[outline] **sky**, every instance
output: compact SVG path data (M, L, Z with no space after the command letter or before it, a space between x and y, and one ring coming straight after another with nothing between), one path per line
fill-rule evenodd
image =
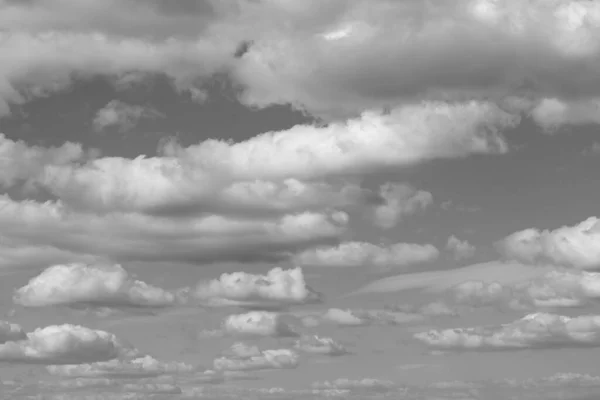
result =
M72 400L165 399L480 399L582 400L600 397L600 220L597 212L600 196L600 2L583 0L77 0L0 0L0 399Z

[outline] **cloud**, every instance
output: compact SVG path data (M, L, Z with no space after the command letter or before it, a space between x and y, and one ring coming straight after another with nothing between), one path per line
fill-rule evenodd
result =
M294 347L299 351L306 353L319 355L338 356L349 354L349 352L343 345L328 337L321 337L317 335L311 336L304 336L296 341Z
M376 207L373 213L374 222L378 226L384 229L389 229L397 225L403 216L413 214L418 211L426 208L433 203L433 197L431 193L425 191L417 190L408 185L388 183L380 187L380 194L385 203Z
M247 308L282 308L290 305L316 302L320 301L320 296L306 284L302 269L298 268L286 270L278 267L271 270L265 275L256 275L243 272L227 273L222 274L219 279L199 283L190 295L206 304L215 306L228 305L236 305Z
M391 310L365 309L348 309L330 308L324 312L310 313L302 318L304 326L315 326L324 323L334 324L347 327L373 325L394 325L424 320L423 316L418 314L407 312Z
M446 350L516 350L534 348L595 347L599 346L600 316L586 315L575 317L571 317L547 313L533 313L513 322L496 326L487 326L438 330L432 330L415 334L415 338L434 348Z
M66 325L55 325L39 328L26 334L26 338L11 341L7 341L0 345L0 362L52 365L86 363L100 361L107 361L121 357L136 356L137 350L125 344L114 335L104 331L91 329L76 325L64 324Z
M56 265L48 268L39 275L31 279L28 284L16 290L13 299L15 303L28 307L39 307L60 305L77 306L116 307L163 307L173 305L177 299L174 294L141 281L132 279L120 265L114 265L98 264L94 265L78 264L69 264L67 265Z
M344 242L335 247L319 247L305 251L299 254L295 258L295 262L300 265L324 267L375 267L379 269L393 269L406 267L412 264L424 263L433 261L437 259L439 255L437 248L430 244L397 243L389 246L376 245L365 242Z
M497 247L506 257L527 262L550 262L575 268L592 269L600 267L600 224L596 217L591 217L573 226L565 226L552 230L540 230L532 228L513 233L497 243Z
M533 119L547 132L554 133L559 128L565 125L570 125L575 126L600 124L600 118L597 113L600 109L600 99L596 98L587 100L569 101L564 101L554 98L548 98L541 101L531 112Z
M508 285L503 285L496 282L466 281L454 287L451 291L452 301L459 304L474 306L487 306L506 307L515 309L580 307L592 304L600 298L600 273L574 270L559 270L551 271L533 279Z
M404 2L381 1L374 4L368 1L332 2L335 12L328 14L312 3L303 7L302 16L312 21L311 30L293 29L294 34L265 35L257 38L236 67L236 78L248 86L242 100L251 105L290 104L318 115L337 117L351 115L366 109L380 108L418 99L501 98L507 94L520 93L541 98L578 98L583 101L598 94L598 72L586 67L596 62L600 47L597 32L599 24L597 3L574 0L557 2L525 2L477 0L461 0L450 3L443 2L427 3L418 1Z
M97 112L92 122L93 127L95 131L100 132L113 128L120 132L127 132L134 128L141 119L151 119L162 118L166 116L152 107L135 105L128 104L119 100L112 100Z
M453 256L456 260L461 260L470 258L474 256L476 251L475 247L467 241L462 241L453 235L449 237L447 243L446 248L452 252Z
M13 240L30 245L55 247L77 253L88 254L121 262L130 261L212 262L228 260L259 261L276 261L288 259L288 253L304 249L313 245L333 241L343 232L346 221L343 213L322 214L315 212L305 212L266 220L240 219L215 215L204 215L189 219L168 219L137 214L112 213L107 215L88 214L74 211L60 202L39 203L31 200L16 202L5 196L0 196L0 223L3 227L3 235Z
M0 321L0 344L3 344L7 342L12 342L21 340L25 340L27 337L21 326L11 323L4 321Z
M177 362L162 362L148 355L138 358L123 360L116 359L108 361L84 364L62 365L51 365L47 367L48 372L54 375L71 378L99 378L122 379L132 379L156 377L163 375L189 372L194 371L194 367L185 363Z
M388 392L396 388L396 386L393 382L370 378L366 378L355 380L344 378L339 378L332 381L316 382L312 384L312 388L324 390L330 389L345 390L365 392Z
M228 316L223 323L223 327L225 331L233 335L252 336L292 337L299 335L282 320L279 314L265 311L252 311L244 314L237 314Z
M215 370L220 371L226 370L229 371L243 371L273 369L292 369L297 367L299 362L299 356L294 351L287 349L267 350L261 351L255 346L250 347L242 343L237 343L232 346L231 351L233 355L216 358L213 363Z

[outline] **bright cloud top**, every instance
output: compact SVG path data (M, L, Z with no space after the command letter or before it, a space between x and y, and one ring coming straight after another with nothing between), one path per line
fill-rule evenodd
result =
M307 303L319 301L320 296L306 285L302 269L298 268L286 270L278 267L271 270L265 275L256 275L243 272L227 273L221 275L219 279L199 283L192 293L193 298L202 300L210 305L238 305L255 308L266 307L280 307L290 305Z
M253 336L292 337L297 336L296 332L282 320L280 314L263 311L252 311L244 314L237 314L231 315L225 319L223 326L224 330L229 333L234 335Z
M78 306L121 307L161 307L173 305L176 299L173 294L164 290L141 281L132 279L120 265L101 265L70 264L66 265L56 265L48 268L39 275L31 279L28 284L15 291L14 302L27 307L38 307L59 305Z
M26 338L19 339L12 341L7 341L0 345L0 362L53 365L58 364L75 364L100 361L107 361L121 357L131 357L137 355L137 350L125 344L114 335L104 331L91 329L76 325L64 324L66 325L55 325L37 329L26 334Z
M216 358L213 363L215 371L243 371L273 369L292 369L297 367L299 363L299 358L298 354L291 350L287 349L266 350L261 351L255 346L248 346L242 343L235 343L230 350L233 355Z
M449 350L515 350L531 348L590 347L600 346L600 316L592 315L585 315L577 317L572 317L546 313L534 313L507 324L497 326L447 329L441 330L433 330L415 334L415 338L434 348Z

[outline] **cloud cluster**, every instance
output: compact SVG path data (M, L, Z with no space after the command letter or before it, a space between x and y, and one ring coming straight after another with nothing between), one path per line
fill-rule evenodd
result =
M314 313L309 313L302 318L302 321L305 326L316 326L320 324L334 324L340 326L350 327L372 325L394 325L424 320L424 315L414 313L392 310L370 309L348 309L330 308L325 311Z
M320 301L320 296L306 284L302 269L298 268L286 270L278 267L271 270L265 275L259 275L240 272L222 274L220 278L205 282L200 282L192 292L191 296L205 304L217 306L224 305L238 305L246 308L265 309L279 308L291 305L315 302Z
M252 311L244 314L234 314L227 317L223 323L223 327L224 331L232 335L251 336L292 337L299 336L281 317L280 314L264 311Z
M475 255L476 249L472 244L465 240L461 240L453 235L448 238L446 248L453 253L453 257L457 260L461 260L470 258Z
M479 327L432 330L415 334L415 338L433 348L448 350L516 350L532 348L587 347L596 347L600 345L600 316L590 315L571 317L547 313L534 313L512 322L496 326L483 326Z
M75 306L118 307L163 307L173 305L177 299L174 294L141 281L132 279L126 271L119 265L103 265L69 264L67 265L56 265L48 268L39 275L31 279L28 284L16 290L13 299L15 303L28 307L39 307L60 305Z
M230 348L231 355L216 358L213 363L215 370L220 371L226 370L229 371L243 371L273 369L292 369L297 367L299 363L299 358L298 354L291 350L287 349L266 350L261 351L255 346L248 346L243 343L236 343Z
M408 185L387 183L380 188L380 194L385 203L375 208L373 214L373 218L376 225L384 229L389 229L397 225L403 216L412 214L429 206L433 203L433 195L427 191L417 190Z
M321 337L317 335L311 336L304 336L296 341L294 347L299 351L306 353L319 355L338 356L348 354L349 352L343 345L328 337Z
M352 241L354 242L344 242L334 247L326 247L322 246L302 252L295 257L294 261L300 265L322 267L374 267L380 270L390 270L408 267L413 264L425 263L437 260L440 251L434 246L429 244L397 243L389 246L370 244L372 243Z
M0 344L0 362L52 365L88 363L90 362L107 361L121 357L133 357L137 354L137 350L124 343L111 333L99 330L94 330L76 325L65 324L49 326L26 333L25 337L14 335L11 340Z
M506 257L528 262L549 262L574 268L591 269L600 268L600 224L597 217L591 217L573 226L565 226L552 230L540 230L532 228L513 233L497 243L497 247Z
M153 108L148 106L133 105L117 100L113 100L108 103L102 108L98 110L92 122L93 127L95 131L100 132L113 128L122 133L126 132L135 127L140 120L147 119L154 119L166 116Z

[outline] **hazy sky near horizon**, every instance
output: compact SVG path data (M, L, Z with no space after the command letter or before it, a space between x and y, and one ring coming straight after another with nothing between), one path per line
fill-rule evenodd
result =
M600 3L581 0L105 0L0 0L0 399L314 399L318 398L463 399L594 399L600 395L600 378L596 366L600 350L600 181Z

